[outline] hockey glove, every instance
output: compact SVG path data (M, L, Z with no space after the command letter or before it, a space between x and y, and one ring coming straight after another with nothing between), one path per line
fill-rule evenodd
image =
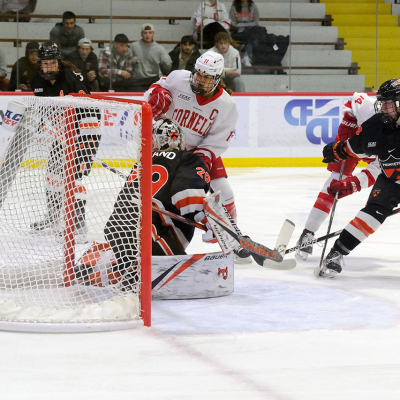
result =
M326 189L331 196L335 196L338 192L338 198L340 199L347 196L352 194L361 190L361 185L359 179L355 176L351 176L339 181L335 179L332 180L329 187Z
M203 242L208 243L217 243L217 240L213 232L205 214L202 210L194 216L194 218L196 222L201 223L206 226L207 230L202 236L202 238Z
M154 88L148 101L152 108L153 118L155 120L159 119L161 115L165 114L169 109L172 102L172 96L170 92L166 89L158 86Z
M346 152L346 141L340 141L336 142L332 142L326 145L323 150L323 155L324 157L322 161L325 163L338 162L344 160L348 158L348 156Z
M354 136L358 128L357 122L357 118L351 115L347 112L346 111L341 122L338 129L338 134L337 136L338 140L346 140Z

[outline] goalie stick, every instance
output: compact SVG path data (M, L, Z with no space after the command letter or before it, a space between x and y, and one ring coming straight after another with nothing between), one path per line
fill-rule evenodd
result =
M230 252L234 248L238 246L245 248L251 252L255 261L261 266L268 267L268 268L285 270L295 268L296 264L296 260L283 260L284 253L281 251L286 248L294 229L294 223L288 220L285 220L280 233L274 250L269 249L269 248L233 231L226 222L221 226L221 217L216 220L220 220L217 224L236 241L236 246L227 246L223 249L223 244L219 242L224 252L226 251ZM152 209L157 212L164 214L174 219L179 220L202 230L207 231L207 228L203 225L190 220L184 217L165 210L160 209L156 205L152 205ZM94 157L94 160L110 171L124 179L127 179L126 175L102 161ZM207 199L216 198L220 194L217 192L206 198ZM216 216L218 214L211 212Z

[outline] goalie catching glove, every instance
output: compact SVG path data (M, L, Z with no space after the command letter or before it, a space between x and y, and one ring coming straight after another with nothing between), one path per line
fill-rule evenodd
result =
M326 145L323 150L323 157L324 155L323 162L325 163L338 162L344 160L348 158L348 155L346 151L346 141L340 141L336 142L332 142Z
M153 89L153 90L148 101L152 108L153 119L157 120L158 119L169 110L169 108L172 102L172 95L168 90L158 86Z

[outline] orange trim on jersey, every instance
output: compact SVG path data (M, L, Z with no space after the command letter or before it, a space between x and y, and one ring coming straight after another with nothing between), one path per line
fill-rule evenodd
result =
M74 193L82 193L87 194L87 190L86 190L85 186L81 185L76 185L75 188Z
M101 125L97 122L94 122L90 123L82 123L78 126L81 128L87 129L88 128L99 128L100 126Z
M360 231L367 237L375 232L366 222L361 219L357 217L356 217L349 223L353 226Z
M223 89L220 87L215 88L216 92L212 97L208 98L207 97L196 94L196 99L199 105L202 106L203 106L217 99L223 94Z
M182 199L175 203L176 208L177 208L180 210L185 207L194 204L201 204L202 206L203 202L204 196L199 196L195 197L193 196L191 197L187 197L183 199Z
M177 227L172 223L173 224L168 223L165 218L165 215L161 213L157 212L158 215L160 218L162 222L165 227L169 227L175 240L179 245L182 250L185 251L185 248L181 241L176 232ZM152 203L156 205L158 204L154 203ZM153 210L153 212L156 212L156 211Z
M152 225L152 232L153 240L158 243L163 250L166 255L174 255L167 243L165 242L166 241L159 236L158 235L156 229L154 225Z

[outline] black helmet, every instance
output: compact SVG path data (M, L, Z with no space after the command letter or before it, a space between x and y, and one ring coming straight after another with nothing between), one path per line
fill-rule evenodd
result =
M39 45L38 56L38 68L41 75L44 79L49 80L55 80L61 68L61 53L56 43L48 42L44 42ZM41 62L44 60L52 60L54 59L58 60L59 67L59 71L55 72L51 72L43 73L41 66Z
M382 119L385 123L389 123L397 121L400 117L399 106L400 108L400 78L392 79L387 81L382 84L377 92L376 97L377 99L375 103L375 112L381 114ZM390 116L382 111L382 102L392 100L395 107L396 116Z

